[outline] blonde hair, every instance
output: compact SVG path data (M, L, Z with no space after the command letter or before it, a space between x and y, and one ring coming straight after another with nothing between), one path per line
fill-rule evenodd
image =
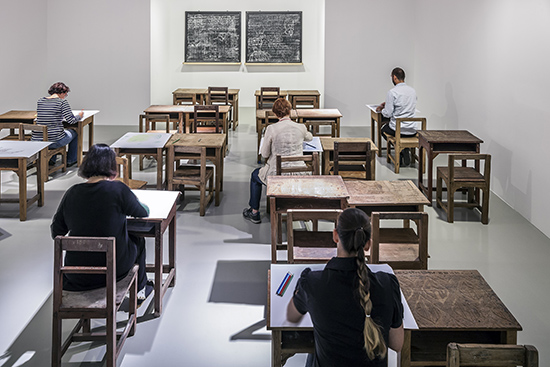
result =
M364 345L368 358L371 360L378 356L384 359L387 353L387 348L380 327L374 321L371 316L372 306L372 302L370 298L370 285L363 247L369 241L371 233L371 227L370 222L367 216L362 210L351 208L344 211L340 216L338 220L337 230L338 236L344 249L350 254L356 254L358 284L357 291L360 303L365 313L364 333Z

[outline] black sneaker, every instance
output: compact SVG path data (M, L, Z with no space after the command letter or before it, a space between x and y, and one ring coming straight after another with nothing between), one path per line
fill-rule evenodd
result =
M148 280L145 287L139 291L138 290L137 299L137 306L140 307L154 291L154 284L152 281Z
M260 213L258 210L258 212L254 214L252 208L245 208L243 211L243 217L248 220L249 220L253 223L257 224L261 223Z

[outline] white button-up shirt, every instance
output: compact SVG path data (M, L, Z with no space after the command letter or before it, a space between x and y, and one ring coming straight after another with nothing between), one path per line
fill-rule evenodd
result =
M385 102L385 106L381 111L384 117L390 118L389 127L395 130L396 128L396 118L409 117L414 117L415 114L417 98L416 91L411 87L402 82L396 85L392 89L388 91ZM405 134L412 135L416 134L416 122L405 121L401 125L401 134Z

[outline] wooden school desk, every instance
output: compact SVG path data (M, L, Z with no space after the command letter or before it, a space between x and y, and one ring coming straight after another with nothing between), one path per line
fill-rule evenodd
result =
M423 211L423 205L430 205L428 200L411 180L379 181L350 180L344 182L349 194L348 203L349 207L356 207L364 211L369 214L374 211L409 211L418 212Z
M477 270L396 270L395 273L399 281L401 288L418 326L417 330L405 329L405 341L398 360L398 367L418 366L446 366L446 347L449 342L493 344L517 344L517 331L523 330L521 326L483 278Z
M188 101L190 97L193 100L198 104L205 104L207 99L208 92L208 88L178 88L172 92L173 96L173 104L176 105L183 101ZM233 130L235 130L238 125L239 121L239 95L240 89L228 89L228 102L232 105L233 109Z
M94 131L94 117L100 110L82 110L84 114L83 118L75 124L64 124L65 128L76 130L77 134L78 143L77 160L77 165L80 166L82 162L84 153L83 152L83 142L84 128L88 125L88 150L93 145L94 137L93 135ZM76 115L82 111L80 110L72 110L73 114Z
M433 161L436 156L442 153L479 153L480 149L480 143L484 142L466 130L426 130L424 131L418 131L419 148L418 179L418 187L426 194L431 206L434 187L433 186ZM426 150L427 159L427 187L423 182L423 171L422 171L424 155L422 150Z
M314 349L313 330L313 325L309 314L306 314L299 323L291 323L286 320L286 312L287 306L292 297L298 280L303 269L308 267L315 271L324 269L325 264L272 264L268 276L267 329L272 331L272 366L280 367L286 358L296 353L313 353ZM402 291L401 296L404 312L404 316L403 323L404 327L412 330L417 329L416 323L405 298ZM282 296L278 296L276 292L288 271L294 276ZM374 272L383 271L383 272L394 273L389 265L385 264L368 264L369 269Z
M165 145L172 135L168 133L136 133L128 132L111 145L111 148L113 148L118 156L128 156L128 161L131 162L131 155L138 155L140 154L154 156L157 162L157 180L156 187L159 191L162 187L163 182L162 178L163 164L163 153ZM132 176L131 163L129 165L129 179Z
M338 109L297 109L296 112L298 118L298 122L303 123L310 121L314 122L317 121L331 121L331 137L340 137L340 119L342 115ZM313 129L316 130L316 128Z
M223 189L224 154L226 147L226 134L200 134L174 134L165 146L172 145L198 147L206 147L206 158L214 164L215 168L215 206L219 206L220 200L220 193ZM172 180L174 173L172 167L168 167L166 173L167 181Z
M147 205L150 210L149 216L145 218L128 218L128 232L139 237L153 237L155 240L155 247L154 264L147 264L146 268L148 272L154 272L154 294L155 316L159 316L162 312L162 300L164 295L168 288L175 286L176 266L175 260L176 242L176 202L180 194L179 192L173 191L139 190L132 190L141 202ZM167 228L169 229L168 235L169 239L168 244L168 264L164 264L163 249L163 235ZM163 274L167 274L167 278L163 278Z
M2 141L0 144L0 171L13 171L18 175L19 183L19 199L0 199L0 203L19 203L19 213L20 221L25 221L27 218L27 207L37 201L39 207L44 206L44 172L47 172L46 149L52 142L10 141ZM36 162L37 174L37 194L27 199L27 174L28 164Z
M371 172L373 180L375 180L376 164L376 154L378 150L377 146L373 143L371 139L367 138L340 138L324 137L320 137L321 144L323 149L322 170L324 175L328 175L333 164L334 148L334 141L343 142L360 142L362 143L367 142L371 143L370 149L371 149L371 166Z
M345 186L344 182L340 176L268 176L267 181L267 196L270 202L272 263L277 263L277 249L281 250L286 249L286 245L282 245L282 215L289 209L345 209L347 204L346 201L349 195Z
M0 115L0 124L5 123L15 123L34 124L37 116L36 111L30 111L12 110L7 112ZM14 129L10 129L10 133L9 134L8 139L13 140L19 140L19 137L17 133L16 135Z
M185 105L151 105L143 111L146 114L166 114L170 115L170 121L176 121L178 126L177 129L179 133L184 132L184 122L185 124L184 111L191 106Z

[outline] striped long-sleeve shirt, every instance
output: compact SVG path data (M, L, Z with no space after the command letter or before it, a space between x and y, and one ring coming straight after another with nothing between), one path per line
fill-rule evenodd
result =
M74 116L67 100L59 98L51 98L43 97L37 101L37 124L42 125L46 125L48 129L48 141L57 141L65 137L65 134L63 125L63 121L70 124L76 124L80 117L81 116ZM32 140L42 140L42 134L37 131L33 131L32 136Z

